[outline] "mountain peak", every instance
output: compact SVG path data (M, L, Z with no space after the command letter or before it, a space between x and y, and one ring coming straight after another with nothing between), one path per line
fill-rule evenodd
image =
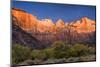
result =
M88 18L88 17L84 17L74 23L73 25L78 32L88 32L95 31L95 21Z
M44 24L42 25L49 26L49 27L55 24L53 22L51 19L43 19L40 21Z
M63 27L65 24L63 20L61 19L60 19L56 22L56 26L59 27Z
M57 19L59 20L55 23L59 23L64 24L64 21L61 19Z

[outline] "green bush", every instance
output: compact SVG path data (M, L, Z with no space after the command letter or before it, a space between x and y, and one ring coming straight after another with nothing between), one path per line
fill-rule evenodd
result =
M89 54L89 51L88 46L81 44L75 44L75 45L71 47L68 53L69 53L69 57L75 57L87 55Z
M54 48L45 48L44 51L48 59L49 58L54 58Z
M30 53L31 51L28 47L22 46L18 44L17 44L13 46L12 51L12 63L16 64L25 60L29 59L30 57Z
M78 55L76 50L72 47L68 50L66 57L67 58L72 57L76 57Z
M53 48L59 50L59 49L63 49L64 46L65 48L66 44L62 41L55 41L52 45Z
M89 47L86 45L80 44L76 44L76 48L74 47L76 50L77 48L76 52L77 50L80 57L82 54L82 56L90 54L89 53Z
M52 46L53 49L54 47L54 57L58 59L61 58L65 58L67 54L67 50L68 51L70 47L62 41L56 41Z
M31 53L31 59L34 59L32 60L36 59L43 60L47 58L45 52L42 50L33 50Z

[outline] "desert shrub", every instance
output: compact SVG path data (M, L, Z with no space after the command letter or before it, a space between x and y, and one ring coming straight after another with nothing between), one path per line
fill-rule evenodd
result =
M42 50L36 50L36 49L32 51L31 54L31 58L32 60L36 59L43 60L47 58L45 52Z
M72 57L76 57L78 55L76 50L72 47L68 50L66 57L67 58Z
M76 44L70 48L69 52L68 52L70 57L74 57L79 56L88 55L89 53L89 51L88 46L81 44Z
M59 48L64 49L62 48L66 46L64 42L62 41L55 41L52 45L53 48L56 49L61 49Z
M56 41L52 46L54 54L54 56L53 54L54 58L58 58L57 59L66 57L67 53L67 51L68 51L70 47L67 45L62 41Z
M44 51L46 55L47 58L54 58L54 48L45 48Z
M12 63L16 64L17 63L21 62L28 59L29 58L31 57L29 56L31 51L30 48L23 46L22 46L18 44L17 44L13 46L12 51Z

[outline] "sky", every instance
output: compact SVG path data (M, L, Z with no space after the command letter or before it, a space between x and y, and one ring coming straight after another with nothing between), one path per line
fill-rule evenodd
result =
M96 7L94 6L88 6L84 5L86 6L81 5L77 5L67 4L63 4L51 3L47 3L33 2L18 1L13 1L12 4L12 8L19 8L35 16L37 16L37 18L41 20L42 19L52 19L53 21L54 22L55 22L59 19L61 19L65 22L69 22L77 20L83 17L87 17L93 20L96 20Z

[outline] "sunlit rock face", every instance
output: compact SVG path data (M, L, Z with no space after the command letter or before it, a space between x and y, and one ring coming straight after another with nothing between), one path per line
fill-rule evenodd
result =
M52 30L52 28L54 25L53 21L50 19L41 19L43 20L39 20L37 26L38 31L43 32L51 32Z
M26 30L30 30L35 28L33 27L35 27L37 22L37 18L34 16L24 11L19 9L13 8L12 11L12 16L16 17L18 21L17 23L14 23L19 26L23 29Z
M95 26L96 22L95 21L90 19L86 17L84 17L79 20L72 24L74 29L78 32L80 33L85 32L83 33L87 33L95 31Z
M59 19L56 23L56 27L59 28L64 28L65 26L65 24L63 20Z
M36 31L36 30L40 32L55 32L60 30L63 29L67 28L68 24L69 26L69 27L73 29L74 30L75 30L80 33L84 32L85 33L91 32L95 31L95 23L96 25L95 21L90 19L86 17L84 17L79 20L73 22L67 23L66 23L61 19L60 19L55 23L50 19L44 19L40 20L38 19L34 16L33 15L26 12L22 10L15 8L13 8L12 11L12 15L18 19L18 22L16 23L15 24L19 26L23 29L27 31L37 32Z

